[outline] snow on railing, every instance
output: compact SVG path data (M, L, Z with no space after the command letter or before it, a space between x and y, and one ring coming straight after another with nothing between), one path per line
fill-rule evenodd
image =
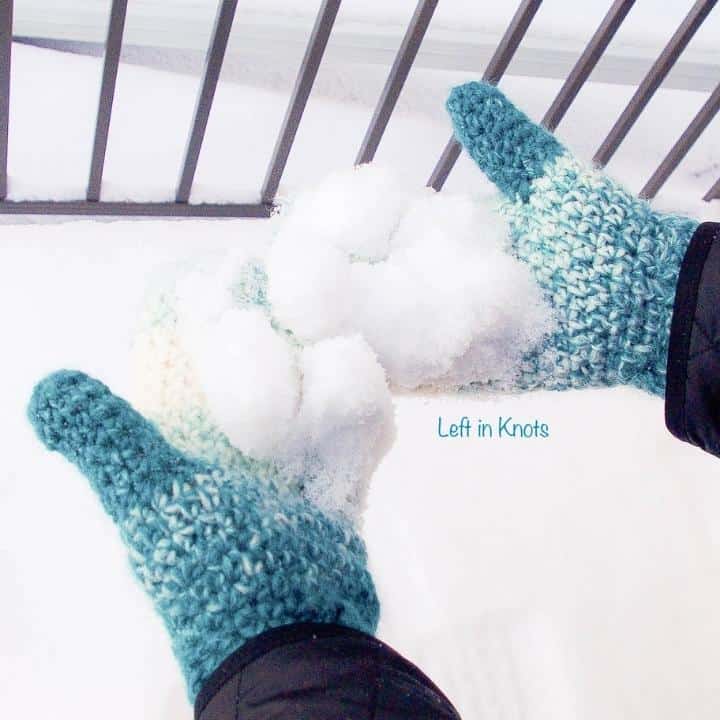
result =
M191 190L237 7L239 0L220 0L203 73L174 202L110 202L99 199L128 0L113 0L106 39L103 72L86 200L82 201L6 201L11 50L13 19L13 0L1 0L0 5L0 213L47 214L269 217L275 197L342 0L323 0L314 25L261 190L260 203L189 203ZM609 162L718 0L697 0L651 67L593 158L600 168ZM408 26L356 158L356 164L372 161L440 0L420 0ZM636 0L615 0L573 67L541 123L554 132L632 8ZM644 198L654 197L720 109L720 85L717 86L640 192ZM495 84L502 78L541 5L543 0L522 0L483 74L483 80ZM426 183L438 191L442 188L459 155L461 146L451 137ZM704 200L720 199L720 178L706 194Z

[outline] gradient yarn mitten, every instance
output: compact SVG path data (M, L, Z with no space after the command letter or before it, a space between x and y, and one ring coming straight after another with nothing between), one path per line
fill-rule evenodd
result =
M130 554L131 565L164 621L193 699L207 679L229 655L250 639L271 628L299 622L335 623L373 634L377 623L379 608L362 540L347 522L323 512L299 494L282 489L284 483L259 481L257 462L236 463L232 471L186 456L168 443L153 425L103 384L79 372L59 371L40 382L35 388L28 409L29 418L42 442L50 449L62 453L84 473L117 526ZM263 471L272 476L273 468L267 465Z
M394 438L394 413L384 371L367 342L355 332L305 342L279 324L267 299L266 246L245 241L240 249L196 257L164 273L149 293L133 343L132 360L134 383L130 401L155 424L166 440L187 455L230 472L244 469L252 457L276 468L273 482L282 490L303 494L322 509L359 522L372 474Z
M606 176L581 164L549 132L532 122L495 87L478 81L453 88L447 103L457 139L505 198L501 210L510 224L512 253L528 265L555 314L556 328L539 348L526 354L516 381L518 387L559 389L622 384L634 385L656 395L664 395L671 320L680 265L699 222L684 217L659 213Z

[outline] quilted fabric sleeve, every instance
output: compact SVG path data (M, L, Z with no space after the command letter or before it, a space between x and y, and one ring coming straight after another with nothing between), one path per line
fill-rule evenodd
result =
M364 633L334 624L298 623L270 630L253 639L228 658L208 680L196 699L195 712L196 720L324 720L460 720L458 713L439 688L415 666L381 641Z
M695 231L684 258L678 279L669 345L665 408L667 427L674 436L720 457L720 223L703 223Z

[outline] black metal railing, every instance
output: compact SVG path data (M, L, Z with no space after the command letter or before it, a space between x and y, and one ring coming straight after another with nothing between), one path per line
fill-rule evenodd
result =
M102 79L86 199L73 201L7 201L7 171L13 0L0 0L0 213L33 214L193 216L218 217L269 217L274 201L298 129L340 7L341 0L322 0L270 161L257 203L190 203L192 187L215 94L239 0L220 0L176 190L174 202L113 202L101 200L102 179L128 0L112 0L105 50ZM635 92L593 157L596 166L603 167L611 159L718 0L697 0L638 86ZM356 158L356 164L370 162L375 155L440 0L419 0L384 86ZM615 0L575 64L541 122L549 131L555 131L637 0ZM639 193L645 198L653 198L720 110L720 88L718 84ZM496 84L502 78L543 1L522 0L482 76L485 81ZM460 155L460 145L451 137L441 154L426 184L439 192ZM720 198L720 178L704 196L705 201Z

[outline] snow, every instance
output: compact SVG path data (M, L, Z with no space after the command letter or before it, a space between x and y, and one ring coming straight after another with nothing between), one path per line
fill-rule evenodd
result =
M168 439L193 456L230 467L244 454L256 460L268 460L281 469L283 484L295 488L301 486L319 507L359 525L371 476L390 445L394 432L392 403L384 371L366 340L354 332L304 345L276 320L265 300L266 273L263 261L273 237L276 220L261 223L261 235L240 249L198 254L159 270L143 308L131 355L135 379L128 399L157 424Z
M379 636L418 663L457 703L466 718L558 718L715 719L720 711L717 670L720 665L720 498L716 460L674 440L663 428L661 401L629 388L554 394L541 392L517 396L395 394L397 439L373 479L364 526L372 567L384 606ZM10 218L2 225L0 274L5 372L0 376L4 469L0 483L0 610L0 691L6 713L20 717L79 717L189 719L192 715L162 625L128 571L124 550L87 484L62 458L42 451L23 415L33 383L59 367L81 368L126 397L134 393L129 349L149 281L162 268L196 252L224 254L248 244L267 242L268 221L53 222L45 217L29 225ZM12 196L78 196L84 187L99 65L96 60L16 47L10 156ZM170 197L197 86L192 79L122 66L108 162L109 196ZM260 183L288 97L282 94L222 83L200 164L198 197L249 199ZM412 73L402 109L393 117L377 158L382 164L424 181L450 132L441 105L449 85L467 78L463 73ZM282 194L349 166L373 110L365 104L312 98L291 156ZM610 166L613 173L637 190L704 100L700 93L661 90ZM698 142L658 200L658 205L717 220L717 205L698 200L720 169L720 138L716 122ZM593 83L584 88L558 133L582 157L588 160L632 90ZM438 438L438 418L455 423L464 415L494 423L500 415L549 424L548 439ZM508 78L502 87L537 118L558 89L558 82ZM487 197L488 184L464 157L448 180L447 190ZM339 412L321 399L307 411ZM317 367L336 361L342 348L334 347Z
M229 308L197 341L195 357L211 411L234 445L240 450L252 456L265 457L285 441L300 398L300 377L290 345L273 330L264 314L258 310L246 310Z
M507 228L491 205L464 195L435 192L400 179L383 167L367 165L338 171L289 199L266 225L267 246L256 245L186 261L180 270L160 272L165 287L150 296L137 343L138 392L129 399L156 421L171 442L184 432L183 450L212 461L237 451L281 466L291 485L302 486L319 506L359 524L371 478L393 437L393 411L388 387L454 389L475 382L511 384L523 355L552 329L551 315L526 266L503 252L508 243ZM208 428L216 443L205 442Z
M217 5L216 0L174 0L172 4L156 0L137 0L128 9L125 38L129 44L176 48L205 48ZM22 36L51 37L102 42L109 8L105 0L56 0L51 9L39 0L23 0L15 10L15 33ZM528 41L535 46L578 50L600 23L609 7L607 0L586 0L581 5L557 1L542 3L529 30ZM447 40L449 36L461 37L468 42L488 40L496 45L517 7L516 3L496 3L486 6L470 0L443 0L435 11L428 35L428 40ZM656 55L676 29L689 10L687 0L666 0L661 4L639 4L632 8L613 45L612 51L627 54ZM246 0L237 13L235 32L245 40L258 30L266 37L290 36L293 28L309 29L320 5L316 0ZM365 46L378 41L377 36L391 36L399 40L417 4L415 0L365 0L341 5L336 22L336 33L351 35L371 28L376 37L369 33L364 38ZM694 62L703 54L712 59L720 18L711 12L688 51Z
M456 387L473 382L511 382L524 351L540 341L552 326L550 313L526 266L508 256L502 249L508 244L507 228L489 202L481 202L469 195L438 193L392 176L385 168L368 165L332 174L315 187L303 191L281 210L281 225L268 260L268 296L277 320L302 340L311 341L339 334L360 333L377 353L392 385L412 389L423 386Z
M302 400L286 454L290 472L307 476L307 464L315 473L306 493L316 504L330 512L340 512L361 526L371 479L380 461L390 447L394 436L394 412L385 373L372 349L360 334L326 339L306 348L303 352L301 370L303 381Z

